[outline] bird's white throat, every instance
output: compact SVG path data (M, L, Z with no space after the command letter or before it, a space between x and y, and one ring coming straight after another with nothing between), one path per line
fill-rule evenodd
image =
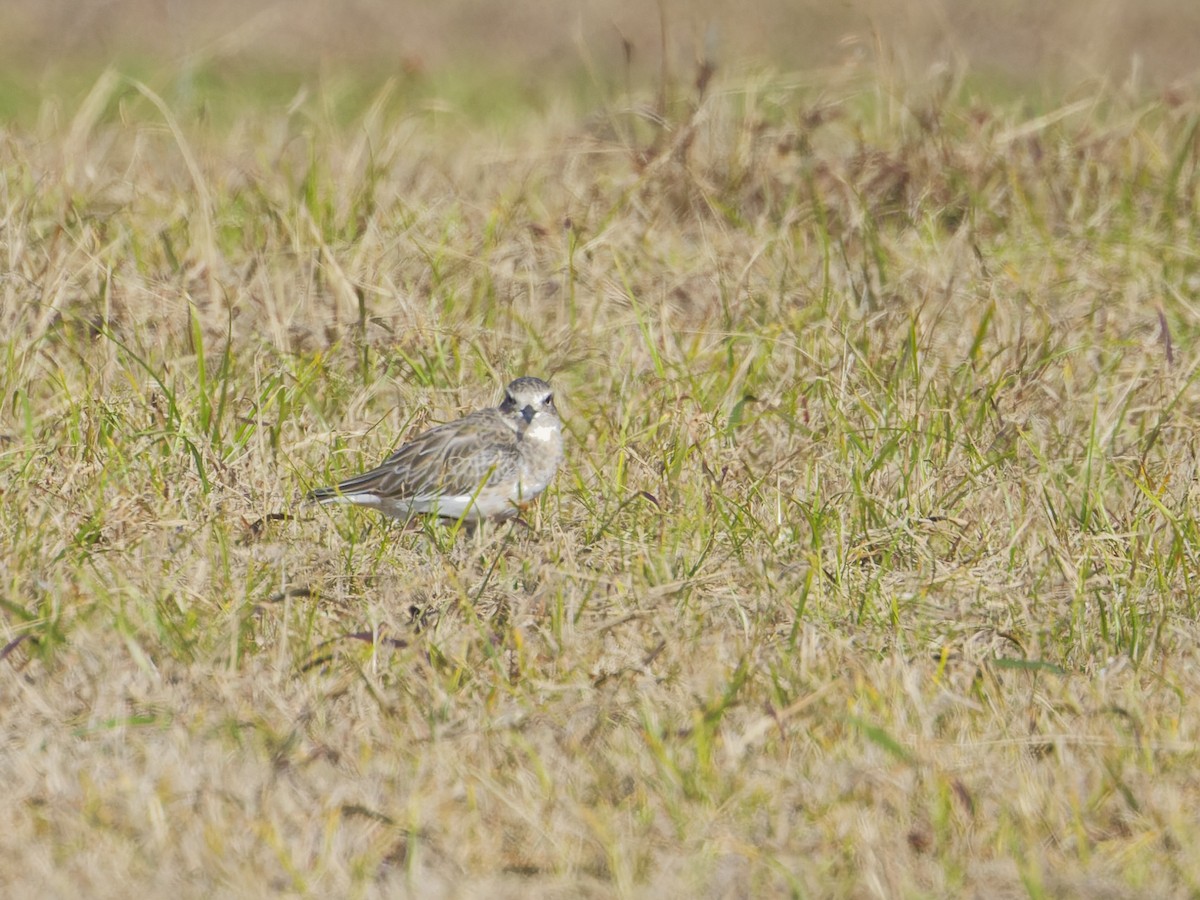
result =
M554 440L560 430L553 424L539 424L529 427L524 433L524 439L540 442L545 442Z

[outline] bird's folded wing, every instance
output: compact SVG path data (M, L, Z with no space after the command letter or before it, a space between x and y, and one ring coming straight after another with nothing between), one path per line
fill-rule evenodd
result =
M403 446L377 468L338 484L339 493L370 492L381 496L418 500L450 495L472 494L484 483L494 483L515 479L520 461L517 434L496 410L487 409L431 429Z

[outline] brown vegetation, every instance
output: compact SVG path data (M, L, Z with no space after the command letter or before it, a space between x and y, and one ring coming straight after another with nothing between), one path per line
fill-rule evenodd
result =
M115 74L0 141L0 762L6 826L0 830L0 894L19 895L626 896L1190 896L1200 882L1196 771L1200 727L1194 486L1197 413L1197 99L1184 90L1149 98L1100 87L1037 113L983 99L955 70L915 85L843 67L799 79L715 80L578 114L567 104L509 119L502 137L448 104L412 103L387 85L350 115L320 78L287 107L247 105L208 121ZM491 400L510 377L529 372L555 382L569 435L568 463L524 528L400 531L368 513L298 506L303 491L378 461L403 435Z

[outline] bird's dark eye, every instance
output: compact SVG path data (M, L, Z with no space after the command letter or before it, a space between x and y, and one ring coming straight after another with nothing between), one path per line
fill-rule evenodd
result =
M553 404L553 395L548 395L544 401L544 405L549 406Z

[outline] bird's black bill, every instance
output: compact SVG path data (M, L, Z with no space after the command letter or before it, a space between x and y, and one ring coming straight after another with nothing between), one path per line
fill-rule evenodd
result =
M521 414L527 424L531 422L535 414L535 412L532 406L528 404L521 412Z

